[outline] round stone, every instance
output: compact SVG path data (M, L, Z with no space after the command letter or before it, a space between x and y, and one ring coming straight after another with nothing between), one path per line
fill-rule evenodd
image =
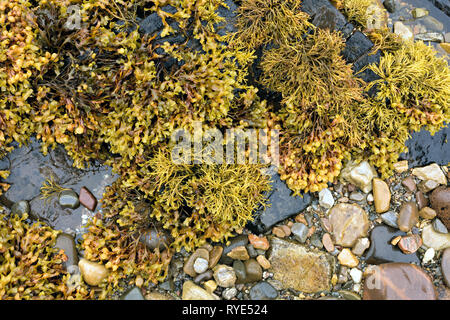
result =
M223 288L228 288L233 287L237 279L236 275L232 267L225 265L217 265L214 269L214 278L218 286L225 287Z
M225 300L230 300L234 298L237 294L238 293L237 289L233 287L234 288L228 288L223 291L222 296Z
M80 206L80 202L77 193L70 189L71 190L63 190L59 195L58 201L61 207L64 208L75 209L79 207Z
M208 260L200 257L196 259L193 266L195 272L199 274L201 274L205 272L208 268Z
M253 300L272 300L277 298L278 297L278 293L276 289L271 285L267 282L263 281L256 284L250 289L250 299Z
M89 261L83 258L78 263L79 268L85 282L92 286L97 286L107 277L108 271L104 265L94 262Z
M358 204L351 204L341 203L334 206L330 211L328 218L331 227L331 231L334 237L336 244L346 247L353 247L357 239L366 236L369 226L369 221L366 213Z
M246 282L249 283L259 281L262 279L262 274L263 272L261 267L259 263L254 259L251 259L244 262L246 273Z
M416 223L417 225L419 215L418 214L418 210L416 204L413 202L407 202L402 204L399 214L397 223L400 230L404 232L409 232Z

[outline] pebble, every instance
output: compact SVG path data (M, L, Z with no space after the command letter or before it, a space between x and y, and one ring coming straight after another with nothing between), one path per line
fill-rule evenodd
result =
M297 240L301 243L305 243L306 240L308 235L309 229L307 226L302 223L294 223L291 229L292 232L296 240Z
M417 253L409 254L405 254L396 246L392 246L390 242L393 238L407 235L403 232L384 225L378 225L373 228L370 234L370 246L365 257L368 264L379 264L389 262L393 262L420 263Z
M385 223L387 225L392 227L398 229L398 223L397 225L398 218L398 214L394 211L389 211L381 215L380 216L384 224Z
M397 173L401 173L405 172L409 169L408 165L408 161L407 160L404 160L394 163L394 169ZM391 1L396 1L394 0L393 0Z
M360 283L362 279L363 272L360 270L356 268L352 268L349 273L354 283Z
M362 256L366 250L370 247L370 242L368 238L361 238L357 240L353 248L352 249L352 253L358 256Z
M220 259L222 255L223 251L223 247L219 246L214 246L210 253L209 254L209 268L212 268L216 266Z
M331 227L331 231L336 244L346 247L353 247L353 246L358 238L366 236L369 226L369 221L366 213L358 204L349 204L341 203L336 205L330 210L328 218Z
M206 281L212 279L213 275L213 274L212 270L207 270L207 271L202 273L198 275L194 278L194 282L198 284L204 281Z
M422 237L423 243L426 247L431 248L432 248L437 251L440 250L450 247L450 234L442 234L435 231L431 224L426 226L425 226L422 231Z
M433 229L437 232L442 234L446 234L448 233L448 229L446 227L441 221L440 219L436 218L435 218L432 223Z
M389 11L387 12L394 13L396 9L396 5L395 1L397 0L385 0L383 3L384 7ZM406 165L407 165L407 161L405 160L406 161ZM402 160L401 162L403 162Z
M251 259L244 261L246 276L245 282L248 283L256 282L261 280L263 272L260 264L254 259Z
M431 207L436 211L437 215L448 229L450 229L450 187L441 186L437 188L431 193L430 198Z
M419 191L415 193L415 196L417 204L419 210L429 205L428 197L427 199L424 194L420 191Z
M331 285L331 278L333 273L334 259L331 255L321 251L311 250L301 244L277 238L271 238L271 249L269 252L268 260L270 261L274 279L279 281L285 289L291 289L301 291L307 293L313 293L330 289Z
M64 208L77 209L80 205L80 203L79 198L77 193L70 189L71 190L64 190L59 194L58 201L61 207Z
M207 261L209 261L209 253L207 249L202 248L198 248L186 261L183 268L184 273L185 273L192 277L196 277L198 273L195 271L194 266L195 263L198 258L201 258Z
M419 190L425 194L437 188L439 185L436 181L432 180L427 180L425 181L421 181L418 186Z
M413 226L417 224L418 220L418 212L417 205L413 202L410 201L402 204L398 217L397 223L401 231L407 232L411 230Z
M207 292L209 293L213 293L217 288L218 287L215 281L213 280L210 280L206 281L203 285Z
M145 300L143 295L142 294L141 289L140 289L137 287L133 287L125 293L120 297L120 300Z
M445 284L450 288L450 248L446 248L448 249L445 249L442 255L441 266L441 270Z
M71 272L73 267L78 265L79 260L77 251L74 237L66 233L62 233L57 236L55 246L57 248L64 251L64 253L67 257L67 261L63 262L66 268L69 272Z
M80 190L79 197L79 202L89 210L94 212L97 205L97 200L93 195L86 187L82 187Z
M396 21L394 24L394 33L400 36L403 40L408 41L412 39L413 39L413 34L409 27L404 24L400 21Z
M226 255L229 257L233 259L234 260L248 260L250 257L247 250L245 246L239 246L234 248Z
M334 199L332 194L330 190L326 188L323 188L319 193L319 205L326 209L330 209L334 204Z
M190 281L186 281L183 283L182 294L182 300L218 300L218 297L217 297L199 286L194 283L195 282Z
M412 174L418 177L419 179L424 180L433 180L440 184L445 185L447 184L447 180L444 174L440 168L436 163L434 163L427 166L419 168L415 168L412 170Z
M21 216L30 212L30 205L28 201L24 200L20 201L19 201L13 204L11 208L11 213L16 215Z
M222 293L222 297L226 300L230 300L236 297L237 293L238 293L237 289L233 287L234 288L229 288L225 289Z
M170 241L170 237L166 232L162 230L158 230L157 228L151 228L147 230L140 236L140 241L144 243L150 250L153 250L157 248L161 251L165 249L169 246Z
M233 269L236 275L236 283L241 284L241 283L245 283L247 277L246 272L245 266L243 262L239 260L235 260L233 263Z
M275 227L273 227L272 232L275 236L279 238L283 238L287 236L286 235L282 228L281 228L277 226Z
M355 191L351 193L349 197L350 200L360 202L358 201L363 201L365 197L361 192Z
M435 218L437 214L436 215L436 211L429 207L423 207L419 212L419 216L423 218L424 219L428 219L430 220Z
M422 261L423 265L424 264L428 263L432 261L435 255L435 250L433 248L429 248L425 251Z
M287 235L287 237L291 235L292 231L290 226L286 225L280 225L279 227L282 229L285 235L286 237Z
M416 182L415 182L413 177L411 176L409 176L402 180L402 185L410 192L414 192L418 189L417 188Z
M261 255L258 255L256 259L259 264L260 264L262 268L266 270L269 269L270 269L271 266L269 261L265 256Z
M377 173L374 167L370 165L367 161L363 161L357 165L351 161L349 161L341 172L341 178L349 182L354 184L360 188L364 193L369 193L372 189L372 178L377 177Z
M267 237L259 237L255 235L251 234L249 234L248 237L249 242L252 244L255 249L268 250L270 246Z
M257 251L253 246L252 244L248 244L246 247L248 252L249 257L252 258L256 258L258 256L258 252Z
M438 43L444 42L444 36L439 32L429 32L425 33L422 33L415 35L414 39L426 42L428 41L435 42L440 42Z
M222 256L220 260L221 263L227 264L231 264L234 260L227 256L227 255L232 249L239 246L243 246L245 247L248 243L249 240L247 235L240 235L231 239L229 245L228 245L223 249Z
M388 211L390 206L391 194L388 186L385 181L382 180L377 178L374 178L372 182L373 184L373 191L374 203L375 209L377 213L382 213Z
M249 293L251 301L252 300L273 300L277 298L278 296L278 291L270 284L267 282L263 281L256 284L250 289L250 293Z
M429 13L429 11L424 8L414 8L411 13L415 19L427 16Z
M420 236L416 234L412 234L412 235L403 236L400 240L397 245L401 249L403 253L407 254L411 254L416 252L422 245L422 240Z
M201 274L207 271L208 267L208 260L200 257L198 257L195 261L193 267L194 271L198 274Z
M83 277L84 281L88 284L92 286L98 286L108 275L108 271L104 265L94 262L89 261L83 258L79 261L78 265L80 272Z
M338 260L340 264L351 268L357 267L359 263L359 259L347 248L345 248L339 253L338 258Z
M366 200L368 203L372 203L374 200L373 194L371 193L369 193L366 198Z
M325 233L322 238L322 243L326 250L331 253L332 252L335 250L335 247L331 238L330 234L326 233Z
M437 293L429 276L419 267L413 264L401 263L388 263L377 266L372 269L372 274L367 277L364 282L363 299L366 300L437 300Z
M232 267L225 265L218 265L213 269L214 273L213 276L218 286L225 287L223 288L228 288L233 287L235 283L237 278L235 273Z

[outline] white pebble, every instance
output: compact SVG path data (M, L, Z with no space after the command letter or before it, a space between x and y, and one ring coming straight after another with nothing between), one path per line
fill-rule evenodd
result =
M432 248L428 248L430 249L427 249L422 260L423 264L425 264L433 260L433 259L435 255L435 250Z
M372 193L369 193L366 199L368 203L369 202L373 202L374 200Z
M319 193L319 204L323 207L327 209L330 209L334 204L334 199L330 190L326 188L323 188Z
M354 283L359 284L361 282L362 276L363 275L362 271L356 268L352 268L349 273L351 277L354 282Z
M208 261L205 259L200 257L195 260L193 267L196 273L201 274L205 272L208 268Z
M353 290L356 292L359 292L361 289L361 284L356 284L353 286Z

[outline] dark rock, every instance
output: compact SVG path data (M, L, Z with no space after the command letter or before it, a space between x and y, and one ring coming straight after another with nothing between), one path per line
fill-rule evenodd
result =
M147 34L152 35L156 32L163 29L163 23L161 19L158 14L154 12L141 21L140 21L139 25L140 29L139 30Z
M79 202L85 207L91 211L94 212L97 205L97 200L93 194L85 187L82 187L80 190L79 198Z
M342 53L342 55L348 63L352 63L369 51L373 47L373 43L361 32L357 31L347 40L346 45Z
M161 251L167 248L170 242L170 237L166 232L162 230L158 230L157 228L150 228L150 229L140 236L140 241L144 243L150 250L153 250L157 248Z
M348 39L353 33L354 29L355 31L355 26L351 23L346 23L339 31L341 32L344 39Z
M347 23L345 18L342 13L337 10L336 8L327 6L322 6L316 13L312 22L316 27L323 29L328 29L332 31L335 30L340 30L344 28Z
M420 260L417 253L405 254L396 246L394 246L390 243L392 239L398 236L405 236L406 233L384 225L380 225L373 228L370 235L370 247L365 257L368 264L380 264L390 262L396 262L415 263L420 264Z
M245 281L246 283L250 283L262 280L262 269L259 263L254 259L250 259L245 261L244 262L246 273L246 277Z
M384 223L389 226L394 228L398 229L398 225L397 222L398 218L398 214L394 211L389 211L381 215L381 217Z
M256 284L250 289L250 299L253 300L272 300L277 298L278 297L278 293L276 289L271 285L267 282L263 281Z
M450 0L430 0L436 7L443 11L446 15L450 16Z
M446 227L440 220L440 219L437 218L433 220L432 225L434 230L439 233L446 234L448 233L448 229Z
M431 207L436 211L437 215L448 229L450 229L450 187L440 186L433 191L430 196Z
M245 247L247 248L248 255L249 253L250 258L255 258L259 255L258 254L256 250L253 246L254 245L249 244Z
M236 237L231 239L230 240L230 244L223 249L222 256L220 260L221 263L226 264L231 264L234 260L227 256L229 252L235 248L240 246L244 246L245 247L248 243L248 236L246 235L240 235Z
M384 7L389 11L387 12L394 13L396 9L396 0L385 0L383 3Z
M58 201L62 208L65 208L74 209L78 208L80 204L78 196L74 191L70 189L71 190L63 190L60 194L58 200Z
M236 27L235 26L236 13L238 8L236 4L231 0L225 0L224 3L229 7L227 8L221 5L218 9L218 15L226 19L225 20L224 22L216 26L215 26L218 34L222 36L228 33L233 33L237 31Z
M255 220L248 225L249 230L250 229L255 233L263 233L279 222L286 219L291 216L297 214L306 208L311 202L311 196L308 192L302 196L291 196L292 192L283 181L281 181L279 176L276 172L272 177L272 191L269 197L268 201L270 205L263 211L258 211L255 215Z
M238 284L247 282L246 281L247 276L246 274L246 270L245 266L243 262L239 260L235 260L233 263L233 269L235 273L237 278L236 283Z
M212 279L213 275L213 271L211 270L209 270L203 273L198 275L194 278L194 282L197 284L202 283L200 282L206 281Z
M373 268L374 272L365 279L364 283L363 300L437 300L437 292L434 287L431 279L426 272L416 265L404 263L390 263L383 264Z
M16 215L21 216L26 213L26 214L30 213L30 205L28 201L24 200L20 201L19 201L13 204L11 208L11 213Z
M442 255L441 266L441 270L444 281L446 285L450 288L450 248L446 248L448 249L445 249Z
M380 61L381 57L380 51L379 50L372 54L370 52L365 54L359 58L353 63L352 68L356 76L368 83L377 80L381 78L372 71L373 70L367 69L363 71L362 70L364 67L370 64L374 64L378 65ZM373 96L377 90L377 86L375 85L368 91L369 95Z
M64 253L67 257L67 261L63 262L66 268L70 273L74 270L71 270L72 266L76 267L78 264L79 260L74 237L66 233L62 233L57 236L55 246L57 248L64 251Z
M120 299L123 300L145 300L140 289L138 287L134 287L129 290L123 295L122 295Z

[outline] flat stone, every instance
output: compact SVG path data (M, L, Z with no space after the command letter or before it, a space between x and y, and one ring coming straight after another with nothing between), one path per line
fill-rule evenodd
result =
M368 238L361 238L357 240L353 248L352 249L352 253L358 256L362 256L366 250L370 247L370 242Z
M80 204L77 193L70 189L68 190L64 190L59 194L58 201L62 208L65 208L74 209L78 208Z
M274 174L272 177L272 191L269 196L268 200L269 206L267 206L265 210L256 212L254 222L249 223L247 227L255 233L263 233L279 222L284 220L293 215L295 215L304 210L310 204L312 199L309 193L304 194L301 196L292 196L292 192L280 178L278 174Z
M364 193L369 193L372 189L372 179L377 177L377 173L374 167L370 165L367 161L362 161L361 163L357 164L351 161L349 161L341 172L340 177L342 179L358 186Z
M384 224L385 223L387 225L392 227L398 229L398 223L397 225L398 218L398 214L394 211L389 211L385 213L380 215L381 218Z
M439 186L431 193L430 198L431 207L436 211L437 215L448 229L450 229L450 187Z
M412 170L412 174L418 177L419 179L424 180L433 180L440 184L445 185L447 184L447 180L444 174L440 168L438 164L434 163L427 166L419 168L415 168Z
M374 178L372 182L373 186L374 205L377 213L382 213L388 211L390 206L391 192L390 194L389 186L383 180L376 178Z
M57 236L55 246L57 248L64 251L64 253L67 257L67 259L64 263L65 267L68 272L72 272L74 268L79 265L78 264L79 260L74 237L66 233L62 233Z
M351 204L341 203L336 205L330 210L328 218L331 226L331 231L336 244L346 247L352 247L358 238L366 236L369 226L369 221L366 213L358 204Z
M436 218L435 218L432 223L433 229L437 232L442 234L446 234L448 233L448 229L446 227L441 221L440 219Z
M341 265L352 268L357 267L359 263L359 259L347 248L344 248L339 254L338 256L338 260Z
M414 8L411 13L415 19L424 17L428 15L429 13L429 11L424 8Z
M361 192L355 191L351 193L349 197L350 200L359 202L364 200L365 198L365 197Z
M331 253L332 252L335 250L335 247L331 238L330 234L326 233L325 233L322 238L322 243L326 250Z
M401 263L386 263L373 268L373 273L364 281L363 300L437 300L437 293L433 285L431 278L419 267L413 264Z
M243 262L239 260L235 260L233 263L233 269L236 275L236 284L238 284L245 283L247 277L246 270L245 266Z
M302 223L294 223L292 227L291 226L291 230L296 240L297 240L301 243L305 243L306 240L308 235L309 228L305 225Z
M257 261L263 269L270 269L271 266L270 263L265 256L261 255L258 255L256 258Z
M417 188L417 186L415 182L413 177L411 176L409 176L402 180L402 185L410 192L415 192Z
M218 286L225 287L223 288L228 288L233 287L237 279L236 275L232 267L225 265L218 265L213 269L214 273L214 278Z
M143 295L142 294L141 289L138 288L138 287L134 287L130 289L119 298L122 300L145 300Z
M415 203L410 201L410 202L403 203L401 207L400 206L400 210L397 223L399 227L400 230L406 232L411 231L412 227L416 225L418 221L418 211L417 207Z
M448 249L445 249L442 255L441 264L441 270L444 281L446 285L450 288L450 248L446 248Z
M183 268L184 273L185 273L192 277L195 277L199 274L194 270L194 265L197 259L200 258L205 259L203 260L209 261L209 253L207 249L202 248L198 248L186 261Z
M433 42L437 42L439 43L444 42L444 37L442 33L434 32L429 32L425 33L420 33L415 35L413 39L418 40L426 42L428 41Z
M278 293L276 289L270 284L267 282L263 281L254 285L250 290L250 300L273 300L277 298L278 297Z
M409 254L404 253L396 246L391 245L391 240L398 236L405 236L406 233L384 225L378 225L373 228L370 234L370 247L366 254L365 259L368 264L380 264L390 262L396 262L415 263L420 264L420 260L417 253Z
M108 275L108 271L104 265L94 262L89 261L83 258L78 263L79 269L84 281L88 284L92 286L98 286Z
M229 245L228 245L223 248L222 255L219 261L221 263L226 264L230 264L234 261L229 256L228 258L228 253L236 247L240 246L244 246L245 247L248 243L248 236L246 235L240 235L230 239Z
M259 237L255 235L251 234L249 234L248 237L249 241L253 246L255 249L268 250L270 245L269 242L266 237Z
M352 63L369 51L373 47L373 43L360 31L356 31L347 41L344 49L341 54L348 63Z
M435 18L431 16L427 16L421 19L420 18L420 22L424 24L428 30L437 32L441 32L444 31L444 24Z
M416 252L422 245L422 240L420 236L416 234L410 234L412 235L403 236L397 244L403 253L407 254L411 254Z
M319 193L319 205L326 209L330 209L334 204L334 199L332 194L330 190L326 188L323 188Z
M307 293L313 293L331 289L331 277L333 273L334 259L331 255L319 251L311 250L304 246L293 242L276 238L270 238L271 246L268 258L272 266L271 271L274 275L274 279L279 280L284 288L298 290Z
M182 294L182 300L218 300L218 298L204 289L195 284L194 282L190 281L186 281L183 283Z
M407 160L402 160L397 162L392 166L394 166L394 170L398 173L402 173L408 170L409 169L408 162Z
M235 260L248 260L250 257L247 250L245 246L239 246L234 248L226 255L229 257Z
M79 202L85 207L91 211L95 211L95 209L97 205L97 200L94 196L86 187L82 187L80 190L79 198Z
M246 277L245 282L248 283L256 282L262 280L262 269L259 263L254 259L250 259L245 261L244 262L246 273Z
M432 248L437 251L440 250L450 247L450 235L449 233L445 234L439 233L435 231L431 224L426 226L425 226L422 231L422 237L423 243L426 247L431 248Z

